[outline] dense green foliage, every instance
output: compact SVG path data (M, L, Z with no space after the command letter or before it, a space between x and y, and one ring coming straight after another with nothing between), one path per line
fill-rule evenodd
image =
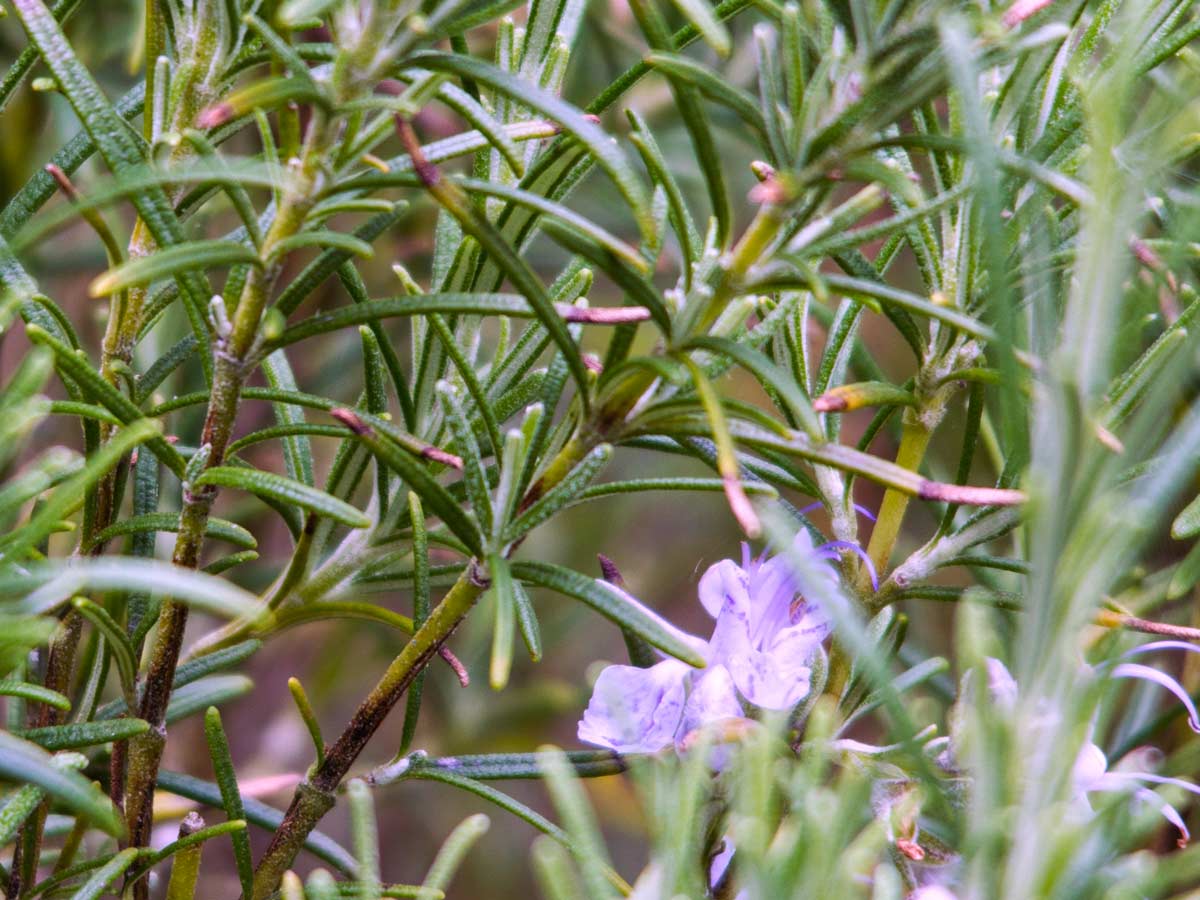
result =
M1196 389L1197 153L1200 14L1180 0L1019 0L1007 9L937 0L637 0L605 6L597 0L148 0L142 5L5 0L0 219L0 655L3 885L9 896L210 898L236 882L246 898L440 897L489 820L475 813L445 838L422 886L384 885L389 856L406 852L376 826L400 783L424 780L542 830L530 864L545 897L905 897L943 885L960 897L1179 897L1200 879L1198 852L1175 849L1159 808L1186 793L1155 778L1193 775L1200 746L1161 691L1172 656L1117 660L1152 634L1190 643L1200 565ZM480 742L465 756L439 758L412 750L431 672L462 666L447 642L461 623L491 630L486 679L495 692L593 627L619 632L639 667L667 655L702 668L707 656L605 563L603 579L579 571L543 536L587 522L601 550L697 565L684 523L659 515L654 547L637 546L602 509L620 494L650 517L664 491L716 494L700 529L763 541L811 582L815 559L789 550L798 531L827 536L838 583L809 596L832 620L832 638L813 658L811 693L786 715L760 714L686 735L675 750L643 755ZM313 756L286 810L255 799L218 708L263 702L245 671L265 646L308 647L296 626L344 621L406 640L364 697L288 685ZM649 859L611 856L581 779L617 776L634 784L649 834ZM181 773L164 766L180 733L205 736L209 768ZM540 778L553 804L540 812L493 783ZM217 825L155 809L156 791L216 810ZM348 848L316 828L335 805L351 812ZM57 143L49 157L23 125L39 105ZM587 614L545 627L550 595L577 601ZM132 86L110 65L113 41L139 74ZM371 738L390 716L403 721L398 747ZM224 882L203 846L232 848ZM309 652L355 669L332 639ZM945 657L928 651L954 603ZM1200 667L1187 664L1179 692L1200 690ZM1090 776L1082 766L1093 743L1108 756ZM728 872L713 875L713 858L736 847ZM156 820L179 838L151 841Z

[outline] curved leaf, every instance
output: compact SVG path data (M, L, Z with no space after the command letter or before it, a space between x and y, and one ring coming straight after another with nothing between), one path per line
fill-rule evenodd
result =
M105 832L120 837L125 829L121 818L109 798L80 773L56 767L50 755L36 744L0 730L0 778L19 784L35 785L76 814L89 820Z
M198 240L179 244L145 256L135 257L95 278L88 287L91 297L100 297L137 285L143 285L190 271L241 264L260 264L258 254L252 247L230 240Z
M176 513L151 513L133 517L117 522L100 532L95 539L95 544L101 544L116 537L141 533L163 532L178 533L180 525L180 516ZM249 531L233 522L211 516L206 522L205 537L221 539L244 549L253 549L257 547L257 541Z

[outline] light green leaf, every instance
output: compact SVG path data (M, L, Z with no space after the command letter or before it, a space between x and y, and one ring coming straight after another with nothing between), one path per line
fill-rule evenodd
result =
M1188 539L1200 534L1200 496L1190 502L1177 516L1172 522L1171 531L1171 536L1178 540Z
M87 591L114 591L145 592L182 601L197 609L227 618L253 618L260 609L258 598L222 579L185 569L165 561L131 557L110 556L99 558L77 558L61 562L30 564L22 573L0 572L0 595L15 609L26 614L38 614L54 608L72 595Z
M139 849L131 847L121 851L91 876L86 883L71 895L71 900L96 900L106 893L110 884L130 866L139 855Z
M13 783L35 785L76 814L85 817L106 833L116 836L123 835L123 822L109 798L86 778L74 771L63 770L55 766L50 755L37 745L8 733L0 731L0 777Z

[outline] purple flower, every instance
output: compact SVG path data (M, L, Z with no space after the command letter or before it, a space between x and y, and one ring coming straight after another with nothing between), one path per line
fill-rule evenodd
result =
M1162 776L1150 772L1127 770L1122 768L1110 769L1106 756L1098 745L1089 741L1082 748L1074 765L1072 776L1076 802L1083 810L1092 811L1087 795L1094 792L1129 793L1139 801L1147 802L1159 808L1160 813L1179 831L1178 845L1183 848L1190 840L1190 833L1182 817L1176 808L1145 786L1145 783L1173 785L1194 794L1200 794L1200 786L1178 778Z
M1146 783L1172 785L1200 796L1200 786L1184 780L1135 769L1126 763L1135 758L1136 751L1132 752L1111 769L1104 751L1089 738L1079 751L1071 771L1075 806L1086 814L1090 814L1092 810L1088 794L1100 792L1129 793L1139 801L1152 803L1180 833L1179 843L1183 847L1190 839L1190 834L1179 811L1147 787ZM1133 678L1148 681L1165 688L1178 698L1188 714L1189 726L1200 733L1200 715L1187 692L1174 678L1152 667L1133 663L1121 662L1114 665L1107 674L1113 678ZM1011 711L1016 703L1018 685L1000 661L988 657L986 664L991 698L1000 708ZM1165 649L1175 649L1200 653L1200 647L1180 641L1157 641L1135 647L1124 654L1125 658Z
M784 557L751 559L745 547L741 566L728 559L709 567L699 585L699 601L715 620L714 633L702 652L708 665L699 671L671 658L645 669L620 665L608 666L600 675L578 730L580 740L622 752L653 752L675 744L702 727L746 716L746 706L774 710L789 710L810 694L811 660L831 628L828 620L818 608L803 599L814 585L805 585ZM812 568L836 587L838 575L827 561L837 555L831 544L816 548L806 531L795 537L794 551L810 555L820 562Z

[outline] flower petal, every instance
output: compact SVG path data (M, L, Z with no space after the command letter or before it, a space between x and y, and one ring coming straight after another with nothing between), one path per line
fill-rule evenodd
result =
M679 727L685 700L685 683L691 667L674 659L661 662L647 669L618 665L610 666L602 671L594 686L592 698L578 727L578 738L584 742L606 747L621 752L653 752L672 744Z
M834 540L821 545L818 550L823 557L827 551L835 551L839 549L849 550L857 555L866 567L874 590L878 591L878 576L873 562L865 550L859 545L850 541ZM835 553L827 558L837 558Z
M1165 688L1177 697L1187 710L1189 717L1189 724L1193 731L1200 733L1200 716L1190 696L1178 681L1157 669L1139 664L1129 663L1123 663L1113 668L1112 677L1117 678L1135 678L1154 682Z
M1094 785L1100 784L1107 773L1107 759L1101 748L1094 743L1089 742L1082 747L1075 761L1072 774L1073 782L1077 792L1085 792L1095 789Z
M810 623L802 623L775 634L769 646L761 650L749 647L745 652L722 659L738 689L750 703L763 709L784 710L792 707L809 694L811 672L810 661L825 632L823 628L814 629Z
M1110 793L1116 793L1128 791L1139 800L1150 803L1158 808L1160 813L1180 832L1179 845L1184 847L1190 840L1190 833L1182 817L1176 809L1160 797L1152 790L1117 781L1113 781L1095 786L1091 790Z
M732 839L727 836L723 840L722 849L712 859L709 874L709 886L715 887L728 868L735 852L735 848Z
M1122 656L1127 657L1150 652L1169 649L1182 650L1187 652L1200 653L1200 645L1178 640L1163 640L1143 644L1126 651Z
M749 623L750 609L750 598L747 588L749 578L746 571L730 560L723 560L709 567L701 578L699 586L699 600L706 610L715 620L729 602L733 604L739 616Z
M683 733L688 734L713 723L728 719L742 717L744 712L729 671L722 665L712 664L693 679L692 687L683 710Z
M1011 713L1015 708L1018 697L1018 685L1005 665L998 659L991 657L986 657L985 662L988 678L988 692L991 700L998 708Z

